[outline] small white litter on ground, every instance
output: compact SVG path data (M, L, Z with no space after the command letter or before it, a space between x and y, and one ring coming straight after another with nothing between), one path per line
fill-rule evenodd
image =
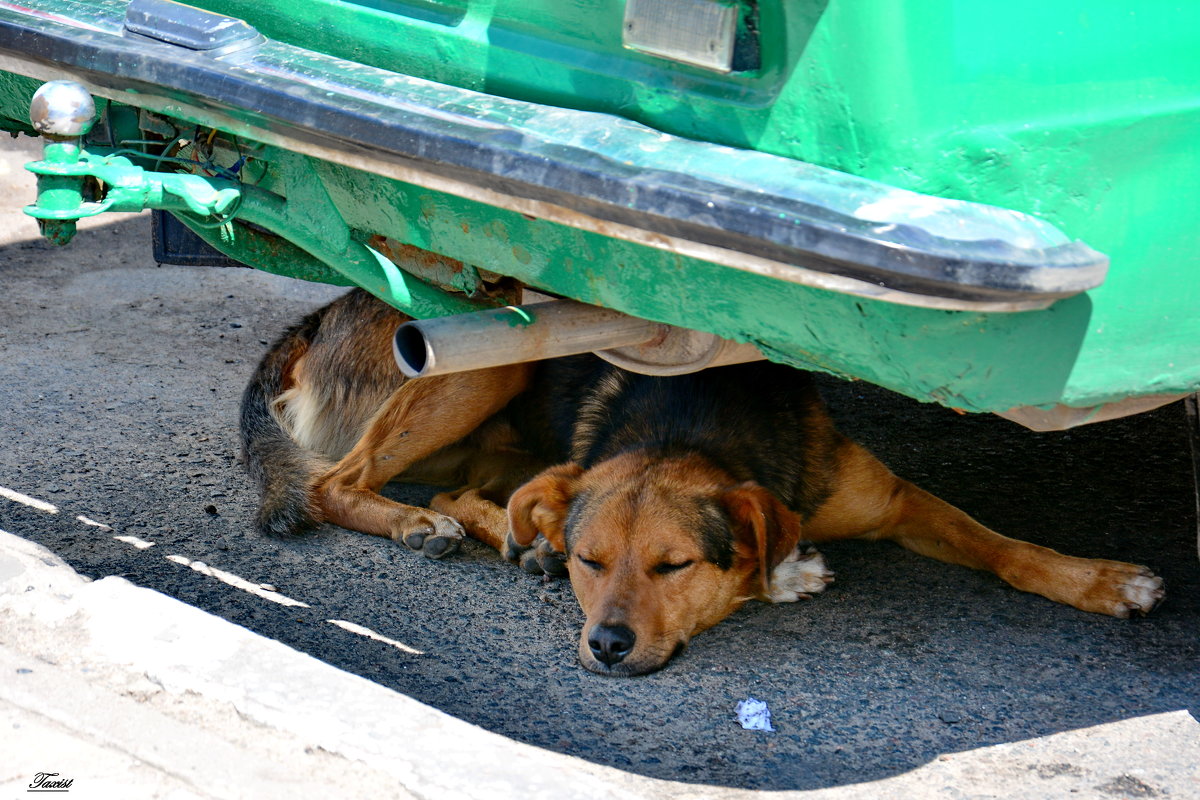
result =
M751 698L738 702L735 710L740 724L744 729L751 730L774 731L770 721L770 712L765 702Z

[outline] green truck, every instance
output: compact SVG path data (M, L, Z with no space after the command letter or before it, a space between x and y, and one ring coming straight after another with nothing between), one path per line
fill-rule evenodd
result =
M1035 429L1056 429L1154 408L1200 390L1200 4L1159 0L984 3L952 0L317 0L286 4L265 0L0 0L0 129L45 136L45 156L28 167L38 176L38 202L27 209L55 242L69 241L76 219L110 210L155 209L160 261L226 259L303 279L362 287L417 318L481 312L481 330L499 318L485 309L519 303L528 292L585 303L659 325L654 342L598 339L585 344L668 373L753 355L860 380L969 412L995 412ZM536 307L519 318L537 326Z

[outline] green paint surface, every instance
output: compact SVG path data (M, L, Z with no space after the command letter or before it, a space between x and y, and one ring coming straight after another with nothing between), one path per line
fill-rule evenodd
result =
M515 328L526 327L533 324L536 320L536 316L527 309L519 308L514 307L498 313L494 314L494 319L506 323L508 327Z
M33 135L35 133L29 121L28 110L33 95L42 82L24 76L11 73L0 72L0 130L5 130Z

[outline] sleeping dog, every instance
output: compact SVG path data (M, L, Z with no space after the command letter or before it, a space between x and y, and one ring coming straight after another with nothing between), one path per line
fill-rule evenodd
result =
M787 602L821 591L832 577L808 543L850 538L889 539L932 558L994 572L1015 587L1090 611L1121 617L1150 611L1163 596L1162 581L1144 567L1106 560L1076 558L992 532L954 507L894 475L864 449L836 432L807 373L763 361L670 378L632 375L590 355L405 381L393 363L390 339L405 316L358 290L305 319L271 348L244 394L241 425L245 459L263 492L258 526L267 533L293 533L323 522L393 538L434 558L454 551L465 532L532 570L568 575L587 619L579 643L579 660L588 670L609 675L636 675L660 669L697 633L718 622L749 599ZM392 478L460 487L435 497L429 510L396 503L377 494Z

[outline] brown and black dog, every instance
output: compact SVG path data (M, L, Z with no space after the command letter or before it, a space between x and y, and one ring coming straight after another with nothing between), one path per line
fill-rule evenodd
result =
M358 290L307 318L272 347L246 391L241 414L245 457L263 492L259 526L268 533L290 533L323 521L395 539L434 558L454 550L465 531L530 569L568 575L587 619L579 643L579 660L589 670L608 675L636 675L659 669L697 633L718 622L749 599L789 602L822 590L831 577L807 543L849 538L888 539L933 558L993 572L1016 587L1081 609L1121 617L1150 611L1163 596L1162 581L1143 567L1113 561L1077 558L996 534L952 506L894 475L868 452L836 431L807 373L763 361L664 379L625 372L590 355L405 382L394 365L390 339L403 316ZM393 478L463 487L434 498L431 511L395 503L377 494Z

